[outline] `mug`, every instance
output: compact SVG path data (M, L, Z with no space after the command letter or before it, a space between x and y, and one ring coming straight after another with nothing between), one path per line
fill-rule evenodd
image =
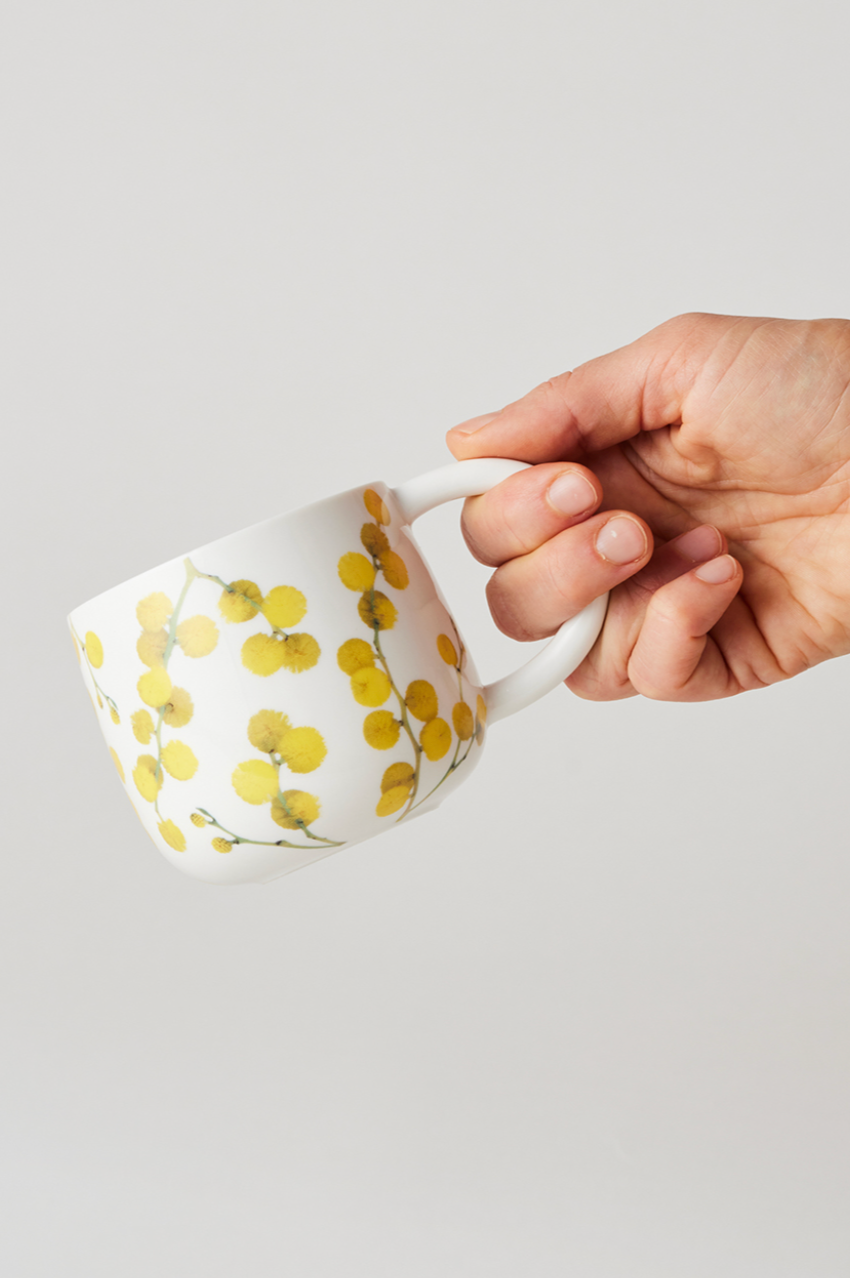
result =
M490 727L552 690L584 659L600 631L607 601L603 596L565 624L541 651L516 672L484 687L458 628L410 530L415 518L445 501L481 494L526 465L498 458L456 462L393 489L379 482L355 488L205 545L101 594L69 615L72 637L112 760L147 833L169 861L192 876L214 884L266 883L436 808L474 769Z

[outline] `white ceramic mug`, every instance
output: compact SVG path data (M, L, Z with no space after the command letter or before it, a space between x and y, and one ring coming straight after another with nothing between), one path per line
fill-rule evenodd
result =
M481 494L526 465L498 458L459 462L392 489L381 483L361 486L216 541L123 583L76 609L68 620L110 753L145 829L169 861L196 878L218 884L270 881L436 807L474 769L488 728L556 687L583 659L600 633L607 597L600 598L561 628L544 649L517 671L485 687L409 528L418 516L448 500Z

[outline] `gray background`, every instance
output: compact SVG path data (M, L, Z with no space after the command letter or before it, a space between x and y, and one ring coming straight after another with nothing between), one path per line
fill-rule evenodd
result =
M263 889L213 890L171 870L141 834L101 742L63 622L69 608L123 578L262 517L368 479L400 480L444 462L443 430L686 309L797 316L849 314L847 4L818 2L329 2L7 3L0 13L5 591L4 652L2 1270L15 1278L225 1276L700 1278L843 1278L850 1273L847 717L850 671L846 658L771 690L708 706L582 703L563 689L493 733L485 763L441 813ZM483 569L467 561L453 507L423 520L420 534L487 677L506 671L519 655L486 618Z

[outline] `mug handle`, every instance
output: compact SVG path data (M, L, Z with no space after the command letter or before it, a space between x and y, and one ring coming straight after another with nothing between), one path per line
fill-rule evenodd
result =
M585 658L599 635L606 613L608 598L607 592L562 625L546 646L518 670L486 686L483 691L488 710L488 723L508 717L539 699L564 681ZM427 473L391 490L407 522L411 523L424 513L448 501L484 494L505 479L529 467L527 463L507 459L485 458L457 462Z

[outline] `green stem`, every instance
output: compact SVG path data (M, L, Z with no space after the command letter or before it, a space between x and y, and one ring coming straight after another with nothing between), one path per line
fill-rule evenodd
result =
M197 809L210 825L221 830L235 844L249 844L261 846L284 847L296 850L309 850L303 845L299 845L283 839L272 841L258 840L237 835L221 824L208 812L201 807ZM330 842L325 846L343 846L343 844Z

